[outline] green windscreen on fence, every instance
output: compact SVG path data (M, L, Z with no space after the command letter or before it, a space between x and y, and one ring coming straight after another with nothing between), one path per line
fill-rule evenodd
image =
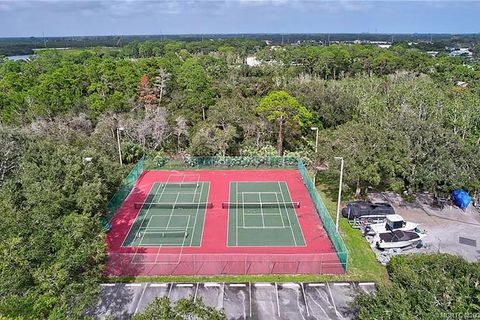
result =
M347 266L348 252L343 240L340 235L336 230L336 227L327 209L323 203L305 166L299 158L298 163L298 169L303 179L305 185L315 206L316 210L320 217L323 223L325 229L336 250L341 263L346 271Z
M130 192L134 186L139 177L142 173L144 168L144 158L142 157L129 173L126 178L123 179L121 184L117 192L113 196L110 200L107 206L108 208L108 213L104 220L110 222L116 212Z
M297 167L297 159L294 157L270 156L206 156L202 157L186 157L180 161L178 160L174 161L167 159L146 159L146 169L161 169L170 170L174 169L203 168L240 168L238 169L246 168L272 168L293 167Z

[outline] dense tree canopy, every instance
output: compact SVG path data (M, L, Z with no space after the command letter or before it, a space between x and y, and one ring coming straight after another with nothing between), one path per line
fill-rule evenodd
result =
M271 155L276 152L305 158L313 165L328 163L337 155L345 158L345 184L353 190L364 191L367 187L410 192L463 187L470 191L480 190L480 66L476 60L467 61L442 55L435 57L401 44L387 50L365 45L299 46L267 46L262 42L245 38L213 41L159 41L131 42L122 48L103 48L40 51L30 62L0 60L0 213L0 315L29 318L76 318L93 299L102 273L105 256L104 231L98 220L106 214L106 203L133 162L144 154L159 158L165 155ZM320 127L318 154L314 153L314 136L309 126ZM262 64L252 68L244 62L248 55L255 55ZM124 167L118 165L117 137L121 144Z
M421 319L464 318L475 317L480 310L480 263L469 263L459 257L443 254L425 254L423 255L401 255L393 257L387 269L392 283L378 287L375 295L360 294L356 299L355 304L358 308L358 319L390 319L394 320L407 319Z

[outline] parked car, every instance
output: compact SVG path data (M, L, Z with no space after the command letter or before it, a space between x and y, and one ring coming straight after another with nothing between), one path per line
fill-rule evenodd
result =
M348 202L346 206L342 209L342 213L343 217L347 218L352 220L357 218L369 216L383 216L395 214L395 210L390 204L386 203L375 203L364 201L354 201L352 202Z

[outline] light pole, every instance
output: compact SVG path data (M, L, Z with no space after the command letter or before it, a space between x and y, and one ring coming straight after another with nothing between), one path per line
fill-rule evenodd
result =
M318 144L319 132L318 127L311 127L311 130L316 131L315 149L315 153L319 152L318 151Z
M123 165L122 158L121 148L120 139L120 132L123 132L124 130L124 128L122 127L118 127L117 130L117 139L118 147L119 157L119 161L121 166Z
M344 161L343 157L337 157L333 158L336 160L340 160L341 162L340 171L339 188L337 204L336 221L336 231L338 232L339 227L339 223L340 205L341 201L342 183L343 177Z

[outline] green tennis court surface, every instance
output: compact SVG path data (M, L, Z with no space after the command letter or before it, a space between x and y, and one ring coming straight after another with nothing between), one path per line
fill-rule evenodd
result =
M299 222L296 215L295 208L301 204L292 202L286 182L231 182L230 186L229 203L222 204L222 206L228 208L228 246L305 246L305 242Z
M202 237L206 208L212 205L207 203L209 188L209 182L195 182L193 183L155 183L143 203L135 203L134 207L140 210L128 234L123 243L124 246L200 246Z

